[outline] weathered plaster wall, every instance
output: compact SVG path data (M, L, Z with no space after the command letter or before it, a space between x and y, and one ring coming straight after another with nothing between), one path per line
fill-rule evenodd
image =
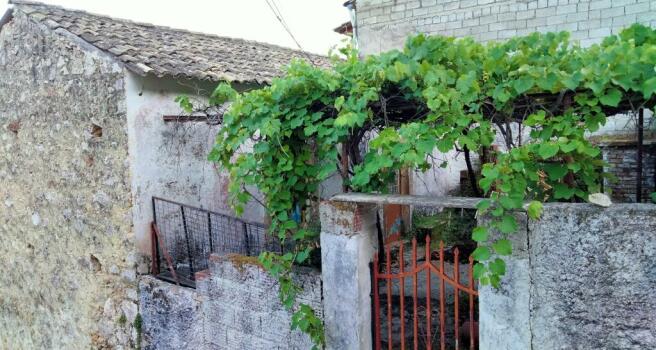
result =
M13 21L4 25L0 34L0 267L0 349L60 349L127 348L133 346L136 333L131 324L138 314L136 277L138 260L135 254L131 223L131 207L123 68L93 49L66 37L66 32L53 32L29 21L17 10Z
M231 214L227 193L229 177L225 171L220 171L207 157L214 143L219 126L200 122L163 122L163 115L179 115L184 113L174 100L178 95L186 94L201 103L213 90L217 84L142 77L129 73L126 80L127 106L127 117L129 129L130 160L134 209L133 216L138 248L146 254L150 251L149 225L152 220L152 196L157 196L214 211ZM245 211L244 218L252 221L264 222L264 208L253 201Z
M481 343L494 344L491 340L508 338L508 334L530 334L528 345L526 337L503 348L544 350L561 349L656 349L656 253L656 204L620 204L605 208L584 204L546 204L541 220L528 222L528 231L519 232L515 238L517 244L526 246L527 250L517 249L509 260L508 274L502 284L510 287L497 291L487 288L481 289ZM528 322L515 322L525 318ZM514 318L502 317L514 314ZM528 300L528 309L525 304L523 300Z
M251 350L268 349L310 349L312 344L308 336L297 330L290 330L291 314L285 310L278 298L278 283L252 258L234 255L224 256L212 255L210 259L209 272L198 278L196 290L177 286L146 276L140 280L140 296L144 325L144 348L161 350L186 348L203 349L247 349ZM303 289L297 300L312 306L321 317L323 311L321 276L318 271L302 268L295 271L294 279Z

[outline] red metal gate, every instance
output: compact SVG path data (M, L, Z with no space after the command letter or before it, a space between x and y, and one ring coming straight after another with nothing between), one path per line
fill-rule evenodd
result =
M405 242L399 241L390 243L385 246L385 263L379 263L378 255L374 258L373 273L374 333L376 350L382 349L386 343L388 349L430 349L439 342L440 349L452 348L459 349L476 349L478 333L476 303L478 294L473 276L473 260L470 256L461 271L458 248L445 251L443 242L439 242L439 248L435 250L431 249L430 236L427 236L423 256L417 256L417 241L413 238L410 255L404 248ZM406 303L412 303L412 314L406 314ZM386 299L385 310L381 310L381 298ZM465 274L466 284L461 283L461 274ZM433 317L438 317L438 326L433 324ZM439 303L437 307L432 307L434 302ZM453 305L448 311L448 303ZM463 338L468 341L461 343ZM439 340L433 339L439 335ZM433 316L433 312L440 314ZM452 272L450 277L448 270Z

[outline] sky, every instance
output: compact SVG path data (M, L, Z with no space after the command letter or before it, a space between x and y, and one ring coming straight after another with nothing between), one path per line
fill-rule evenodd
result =
M84 0L41 0L40 2L126 19L224 36L241 38L269 43L297 49L298 47L271 10L266 0ZM345 0L267 0L274 1L289 29L304 50L319 54L327 54L331 47L341 44L345 37L334 32L334 28L350 19L348 10L342 6ZM8 8L5 0L0 0L4 2L0 7L1 14Z

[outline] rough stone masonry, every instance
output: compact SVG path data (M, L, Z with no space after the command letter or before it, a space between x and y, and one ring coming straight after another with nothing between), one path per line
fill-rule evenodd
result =
M0 274L0 349L56 349L127 348L135 345L136 332L132 324L138 313L136 273L137 257L131 231L131 207L127 158L127 140L123 68L108 58L26 19L22 12L16 11L14 20L4 25L0 37L0 263L3 270Z
M284 308L278 297L279 283L262 268L255 258L236 255L219 256L213 254L210 258L209 269L197 274L197 290L179 287L148 276L140 277L140 298L143 315L143 349L163 350L170 349L286 349L305 350L313 347L310 338L299 330L290 330L291 313ZM304 289L298 296L297 302L308 304L323 318L322 281L320 272L309 268L297 268L294 274L294 281Z
M621 204L603 208L588 204L555 203L545 205L542 217L536 221L531 220L514 236L514 255L508 259L508 272L502 283L502 288L496 291L488 287L481 289L480 302L481 348L518 350L529 349L537 350L574 349L584 350L611 349L656 349L656 204Z

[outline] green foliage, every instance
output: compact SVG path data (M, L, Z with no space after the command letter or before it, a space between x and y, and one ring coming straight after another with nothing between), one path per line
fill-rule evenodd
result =
M339 168L337 145L356 140L361 130L374 130L377 134L363 159L351 167L352 175L344 180L351 189L362 192L384 192L399 168L429 169L431 152L467 149L471 152L487 151L498 136L499 124L517 121L516 108L531 96L549 95L556 99L548 101L533 99L521 122L530 129L530 138L496 154L496 162L484 164L479 186L488 198L478 205L479 214L489 213L493 219L488 227L474 227L473 238L480 244L472 255L477 261L474 270L481 283L498 286L506 264L494 255L509 255L512 247L507 237L519 227L511 212L524 208L524 201L532 200L526 209L531 219L540 218L541 202L557 200L585 200L589 193L598 192L603 175L599 149L586 140L585 134L596 130L606 122L605 110L630 100L633 107L654 107L652 97L656 91L656 33L651 28L635 25L585 50L569 42L567 33L533 34L499 43L480 44L472 40L420 35L410 38L402 51L393 51L360 59L354 50L341 50L347 59L335 60L333 69L318 68L301 61L293 62L283 78L275 79L269 87L238 94L227 84L220 85L211 96L210 103L232 102L209 158L230 172L231 182L229 189L236 212L241 213L250 196L243 190L248 186L256 186L264 197L271 220L270 232L284 240L295 241L296 252L283 255L265 253L260 258L265 267L281 281L281 299L288 308L296 310L293 325L309 334L320 347L324 335L315 316L307 307L293 305L298 291L290 276L291 265L304 260L316 244L317 232L308 225L309 219L316 211L319 185ZM575 98L561 108L551 108L550 104L568 93ZM303 213L301 222L293 221L290 214L299 205ZM189 99L179 98L179 102L186 111L190 109ZM411 113L399 106L411 106ZM489 234L493 228L500 236Z

